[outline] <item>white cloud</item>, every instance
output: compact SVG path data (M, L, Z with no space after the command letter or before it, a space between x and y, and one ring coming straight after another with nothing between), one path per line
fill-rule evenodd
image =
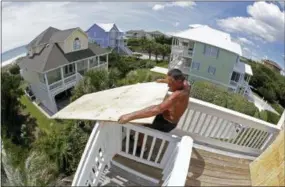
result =
M124 27L121 25L133 25L135 28L141 25L142 20L151 18L152 20L159 21L157 16L149 13L149 8L142 3L130 3L124 2L120 3L86 2L75 3L55 2L13 2L11 3L7 3L4 8L2 6L2 40L3 52L8 50L28 43L44 30L50 26L60 29L66 29L74 27L80 27L85 30L96 22L113 22L117 23L119 27Z
M241 37L240 38L239 36L238 41L240 44L250 45L254 45L255 44L251 41L245 38Z
M196 3L192 1L176 1L178 2L173 2L162 4L156 4L151 8L156 11L161 10L162 10L166 7L181 7L185 8L186 7L190 7L190 8L196 5Z
M176 27L180 25L180 22L175 22L173 25Z
M277 41L284 42L284 15L285 17L284 11L281 11L277 5L271 3L261 2L255 2L254 4L247 7L247 11L250 16L248 17L232 17L224 19L217 20L217 23L219 26L227 31L232 32L245 33L251 35L254 39L261 38L269 42L273 42Z

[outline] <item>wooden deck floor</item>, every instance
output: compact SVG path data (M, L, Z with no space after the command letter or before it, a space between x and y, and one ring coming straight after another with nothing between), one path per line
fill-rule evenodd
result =
M244 159L227 156L195 148L193 148L191 158L190 166L188 175L187 180L185 186L250 186L251 184L249 164L251 160Z

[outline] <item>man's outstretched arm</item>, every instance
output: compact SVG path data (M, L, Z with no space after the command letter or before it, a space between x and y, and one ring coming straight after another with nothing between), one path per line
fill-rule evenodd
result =
M131 113L123 115L119 118L119 123L123 124L136 119L145 118L155 116L170 108L174 103L176 101L177 95L178 94L172 94L172 95L160 104L158 105L154 105L138 111Z
M168 83L168 81L165 77L165 79L157 79L156 82L161 83Z

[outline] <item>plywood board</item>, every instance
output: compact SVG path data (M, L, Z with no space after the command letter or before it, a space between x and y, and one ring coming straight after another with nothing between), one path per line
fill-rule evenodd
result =
M162 83L143 83L121 87L103 91L85 95L73 102L63 109L54 115L53 118L62 119L92 120L111 121L117 121L121 115L139 110L149 106L154 105L161 103L164 99L167 93L168 89L167 85ZM136 123L151 124L155 118L153 117L148 118L140 119L132 121L132 123Z
M252 184L254 186L283 186L285 185L284 168L285 163L284 158L285 160L284 153L284 130L281 130L279 134L272 144L255 160L250 164L250 169Z

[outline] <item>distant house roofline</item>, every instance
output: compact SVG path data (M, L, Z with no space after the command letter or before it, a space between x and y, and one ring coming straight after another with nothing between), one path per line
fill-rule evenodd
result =
M267 59L263 59L262 61L267 63L275 67L281 71L282 69L282 67L277 63L271 60Z

